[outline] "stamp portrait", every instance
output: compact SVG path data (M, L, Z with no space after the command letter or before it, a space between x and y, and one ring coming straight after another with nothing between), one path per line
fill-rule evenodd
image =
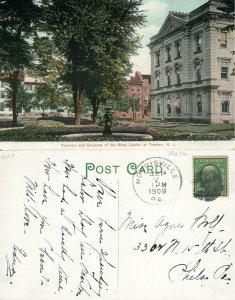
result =
M214 200L218 197L224 197L228 196L228 161L227 157L207 157L193 157L193 169L194 175L193 185L194 197L199 198L204 198L204 200L209 201Z

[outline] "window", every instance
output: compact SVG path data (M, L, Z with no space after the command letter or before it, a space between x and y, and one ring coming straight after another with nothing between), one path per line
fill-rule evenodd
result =
M202 97L203 96L199 95L196 97L197 105L197 111L199 114L202 113Z
M0 102L0 111L4 111L5 107L5 104Z
M148 79L144 79L144 83L147 84L148 84Z
M170 62L171 60L171 48L168 44L168 46L166 46L166 62Z
M157 114L160 114L160 100L157 100Z
M171 86L171 79L170 75L171 74L167 75L167 85L170 86Z
M139 93L141 90L141 88L138 87L137 90Z
M167 86L171 86L171 75L172 67L171 66L167 66L165 69L166 78L167 82Z
M223 114L229 114L229 95L227 94L222 94L222 97L221 110Z
M201 81L201 71L202 70L198 69L196 71L196 79L197 81Z
M6 91L1 91L0 94L0 98L5 99L6 97Z
M220 47L223 48L227 48L227 32L220 32L220 40L219 38L220 43Z
M148 103L148 97L145 97L145 98L144 102L147 103Z
M226 79L228 79L228 67L221 67L221 78Z
M222 104L222 113L227 113L228 115L229 111L229 101L224 101Z
M0 81L0 86L1 88L5 88L6 87L6 83L4 81Z
M229 61L227 60L222 60L221 63L221 78L224 79L228 79L229 65Z
M171 113L171 105L169 97L167 100L167 112L169 116Z
M134 91L135 91L135 87L132 87L131 90Z
M178 73L176 74L177 78L177 83L178 85L182 82L181 81L180 73Z
M158 90L160 87L160 71L156 71L155 74L156 81L157 87Z
M156 67L160 66L160 51L158 51L155 53L156 63Z
M29 83L25 84L25 89L28 90L32 91L33 89L33 84L27 84Z
M196 34L194 39L195 43L195 52L201 52L202 50L202 39L201 34Z
M179 96L177 99L176 97L175 105L176 109L176 113L179 114L181 113L181 99Z
M194 59L195 75L195 80L197 81L201 81L201 71L203 60L200 58L196 58Z
M179 41L175 43L175 58L177 58L181 57L181 45Z
M181 84L181 71L182 65L178 63L176 63L175 66L175 70L177 82L177 84Z
M161 80L157 79L157 89L161 88L160 87L160 81Z

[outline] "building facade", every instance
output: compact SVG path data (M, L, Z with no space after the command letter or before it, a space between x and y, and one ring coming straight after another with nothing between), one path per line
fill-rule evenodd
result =
M134 76L131 76L128 82L128 89L127 93L132 103L132 109L128 112L115 112L115 117L120 118L126 118L138 120L141 119L148 119L151 117L150 108L151 88L152 90L151 83L151 75L148 75L142 74L138 71L137 71Z
M0 116L5 117L13 116L12 115L12 108L8 99L7 98L8 82L0 79ZM33 107L28 111L26 111L23 107L19 107L17 111L17 112L19 116L23 116L27 114L31 116L39 116L43 114L54 115L63 115L63 113L57 113L57 110L50 109L46 109L44 110L40 107ZM24 88L27 93L31 94L35 93L36 87L42 83L42 81L33 77L27 76L21 78L21 82ZM69 115L66 109L64 109L65 113L65 115Z
M234 123L234 73L235 55L234 32L225 26L233 24L233 18L229 15L224 14L217 8L223 5L218 1L212 1L212 0L189 13L174 12L170 12L158 34L151 38L149 46L151 53L152 98L151 105L151 111L154 118L165 120L218 123Z

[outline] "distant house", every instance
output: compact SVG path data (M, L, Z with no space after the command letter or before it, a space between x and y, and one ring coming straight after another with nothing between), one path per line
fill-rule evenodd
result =
M5 77L4 79L3 77L1 78L0 79L0 115L5 116L11 116L12 114L12 107L6 104L7 100L7 92L8 84ZM26 76L21 78L21 82L23 83L24 87L27 92L32 93L34 92L37 85L41 83L41 81L32 77ZM32 111L31 112L40 114L39 113L42 111L39 109L32 109ZM26 112L22 109L24 108L19 108L18 113L20 114Z
M189 13L174 12L170 12L159 32L151 38L149 46L151 53L152 100L151 109L154 118L158 119L175 120L183 120L197 122L220 123L234 123L234 66L235 62L234 47L234 31L225 28L228 25L232 25L234 21L232 15L223 14L217 7L225 5L218 1L211 0Z
M127 112L115 112L115 117L119 118L140 119L149 119L151 116L150 109L151 85L151 75L149 75L141 74L138 70L135 74L135 76L131 76L130 80L128 82L128 90L127 92L129 97L132 104L132 108Z

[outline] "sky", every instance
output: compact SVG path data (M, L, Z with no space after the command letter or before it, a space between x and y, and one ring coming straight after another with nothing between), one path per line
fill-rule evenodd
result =
M201 5L207 2L209 0L143 0L142 8L145 12L146 18L146 22L144 26L138 30L139 35L142 36L141 41L142 46L138 51L137 55L132 57L131 61L133 65L132 71L133 75L136 71L140 71L143 74L151 74L150 51L147 45L150 41L150 37L158 33L165 20L168 15L169 11L189 12L195 9Z

